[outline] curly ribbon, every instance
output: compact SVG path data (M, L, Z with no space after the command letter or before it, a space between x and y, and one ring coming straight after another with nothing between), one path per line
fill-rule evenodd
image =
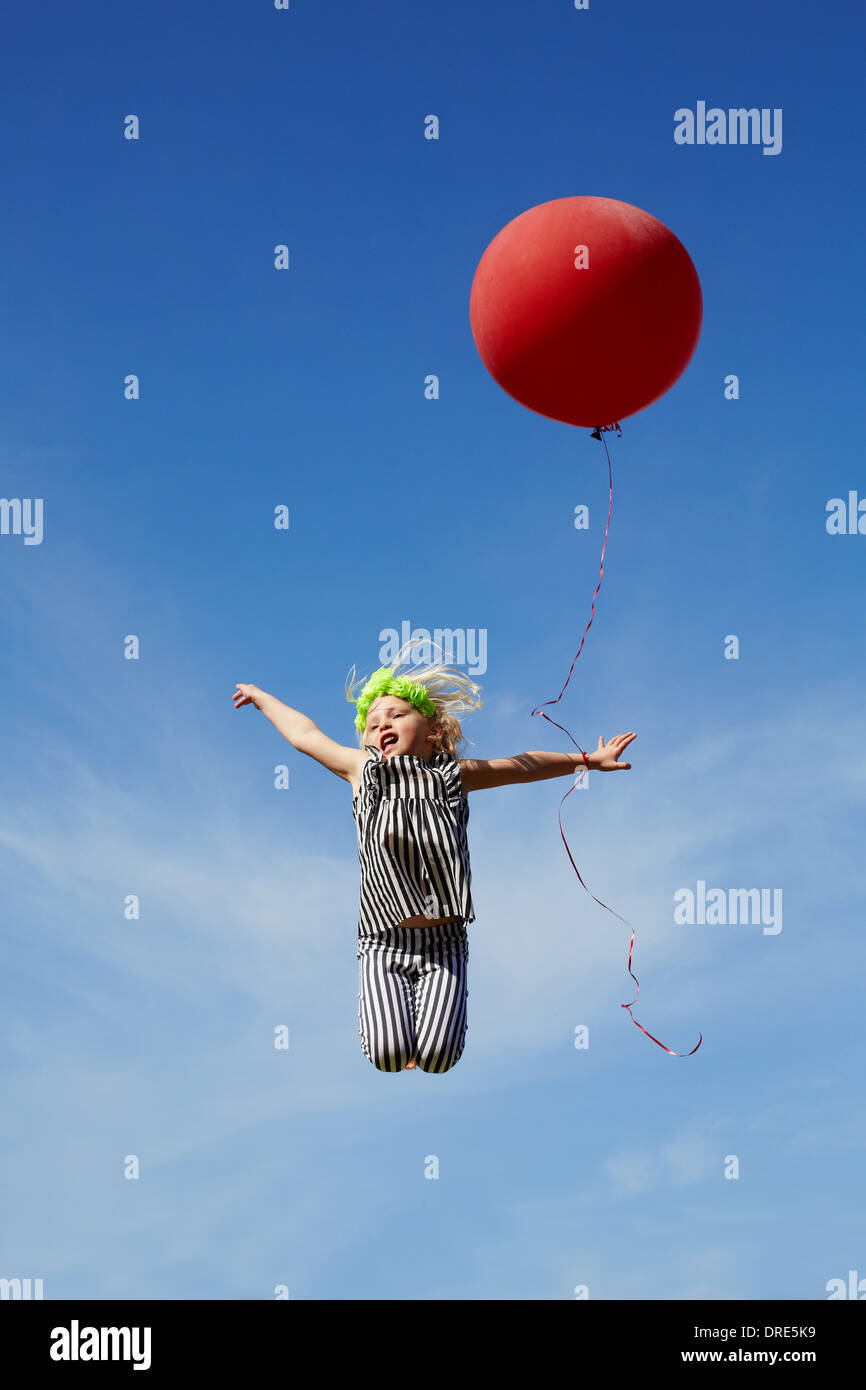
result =
M619 424L596 427L591 436L604 444L609 470L609 508L600 565L600 577L592 599L591 614L565 683L556 700L542 702L547 705L558 703L568 685L577 660L582 651L587 633L595 615L595 599L599 592L603 577L603 564L612 508L612 472L610 456L602 433L615 429L618 437L622 437ZM628 971L637 986L637 994L632 1003L620 1005L629 1012L632 1022L670 1055L680 1057L693 1055L701 1045L702 1032L695 1048L687 1054L680 1054L667 1047L640 1025L631 1012L639 997L640 984L631 969L635 930L631 927L628 961ZM606 904L592 894L583 880L571 854L562 826L561 808L564 801L576 788L587 772L585 767L581 770L580 777L573 784L560 803L559 817L560 833L570 861L581 884L594 900L628 926L628 922ZM531 716L538 714L563 731L582 755L587 756L568 731L544 714L541 707L531 710Z

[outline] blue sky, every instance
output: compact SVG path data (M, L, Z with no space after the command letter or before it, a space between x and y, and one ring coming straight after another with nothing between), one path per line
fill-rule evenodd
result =
M255 4L45 5L6 21L0 93L5 140L0 420L3 496L45 499L42 544L0 535L4 670L3 931L0 1276L43 1278L45 1297L269 1299L284 1284L293 1299L571 1299L582 1285L593 1299L825 1299L827 1280L866 1273L863 1210L863 616L866 535L828 536L827 501L866 491L858 414L863 368L859 81L862 16L799 4L693 10L674 5L440 4L432 12L387 4ZM681 381L613 438L614 508L596 617L564 698L547 711L584 746L634 728L630 773L594 775L562 808L570 849L590 890L634 925L639 1023L685 1058L671 1058L629 1022L628 929L583 892L565 855L556 818L569 778L472 793L469 1031L462 1061L446 1076L377 1073L357 1039L357 854L349 788L230 700L237 681L258 683L347 744L354 740L344 678L380 665L380 633L408 624L486 633L485 706L465 724L474 757L573 747L530 709L558 696L590 613L609 497L603 448L582 431L524 410L492 381L474 348L467 309L474 268L496 231L529 206L578 193L617 198L651 211L682 239L701 277L705 313L699 346ZM706 104L783 109L783 150L675 145L674 110ZM782 891L783 927L676 925L673 894L697 885ZM141 400L123 399L127 373L140 376ZM272 268L276 244L290 246L290 270ZM127 114L140 117L140 140L122 139ZM590 507L590 530L573 529L576 504ZM439 115L440 140L422 138L427 114ZM140 660L123 659L126 634L140 638ZM128 893L140 895L140 921L122 914ZM289 531L272 528L277 505L290 507ZM728 633L739 635L739 660L723 659ZM723 399L733 371L741 399Z

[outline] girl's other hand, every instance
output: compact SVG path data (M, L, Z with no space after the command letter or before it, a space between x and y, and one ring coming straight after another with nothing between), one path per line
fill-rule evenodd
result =
M259 698L262 693L256 685L252 684L243 684L237 683L236 692L233 697L236 710L250 703L259 708Z
M592 755L593 765L596 770L630 770L631 765L627 763L619 763L617 760L627 746L637 736L635 732L629 732L628 734L616 736L607 744L604 743L603 736L599 736L598 746Z

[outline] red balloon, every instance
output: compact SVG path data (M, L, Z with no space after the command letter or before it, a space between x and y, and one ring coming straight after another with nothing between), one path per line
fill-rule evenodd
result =
M598 427L618 422L651 404L672 387L690 361L699 339L702 317L702 296L697 272L684 246L661 221L631 204L601 197L578 196L556 199L529 209L508 223L491 241L475 270L470 299L470 319L476 347L492 378L514 399L543 416L577 426Z

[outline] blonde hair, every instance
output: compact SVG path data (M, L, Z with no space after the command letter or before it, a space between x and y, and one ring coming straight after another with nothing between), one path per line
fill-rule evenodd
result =
M434 731L437 753L444 751L456 755L467 741L457 715L465 715L482 706L481 687L460 671L448 666L444 661L422 664L409 668L406 656L417 643L425 647L437 646L428 639L416 637L404 644L393 661L384 664L393 667L395 676L406 676L425 687L435 707L435 715L428 716L429 722L438 724L438 731ZM346 700L356 702L369 678L354 678L356 669L353 665L346 682ZM365 730L357 731L359 748L364 748ZM357 685L357 694L351 693Z

